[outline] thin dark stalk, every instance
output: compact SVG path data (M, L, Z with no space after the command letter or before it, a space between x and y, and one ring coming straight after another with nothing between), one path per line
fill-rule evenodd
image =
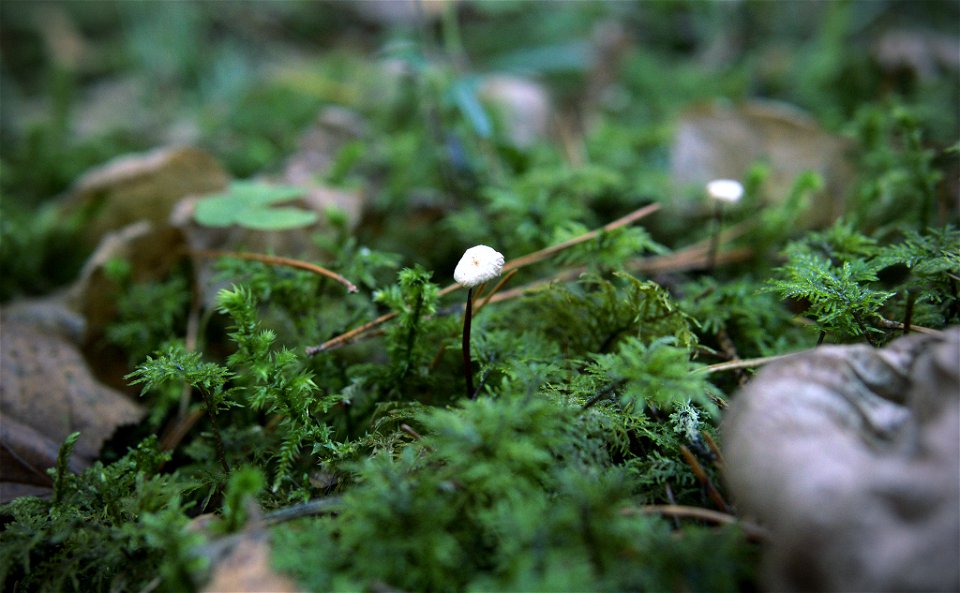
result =
M914 305L916 298L916 294L912 292L908 291L903 324L903 335L910 334Z
M473 387L473 378L472 363L470 351L470 340L473 292L473 287L468 288L466 308L465 312L463 329L462 344L466 390L467 399L474 399L475 395Z
M226 458L225 448L223 442L216 420L216 414L214 402L210 396L205 390L200 389L204 399L204 403L211 425L212 432L214 437L214 444L217 457L223 468L226 474L230 475L230 468Z
M269 513L264 516L264 522L266 526L273 526L285 522L318 515L335 515L340 512L342 505L342 499L338 495L326 498L316 499L288 507L278 509Z
M726 513L730 513L730 508L720 494L699 462L687 446L681 444L680 451L684 459L692 470L695 476L704 488L708 496L714 503L719 508Z
M713 218L713 227L710 240L707 263L707 271L713 271L716 264L717 255L719 244L719 238L722 227L723 215L723 204L717 199L715 203Z
M416 339L417 330L419 326L423 303L423 293L421 290L417 295L413 313L412 320L406 341L406 350L403 363L403 371L400 379L401 383L405 380L412 366L411 360Z
M615 390L623 386L627 381L623 379L620 379L609 384L598 392L586 402L583 405L581 411L585 411L603 399L610 396Z
M669 482L669 480L665 485L665 493L670 506L676 506L677 504ZM671 517L675 529L679 530L681 527L679 519L675 514Z
M951 278L950 288L952 299L952 304L948 310L948 314L946 320L949 324L960 312L960 299L958 299L958 282L960 279L955 275L947 273L947 276Z
M822 345L824 341L826 336L826 332L825 330L821 330L816 345L818 346Z
M873 347L877 347L878 345L875 341L870 334L868 329L863 321L861 317L857 312L852 310L851 313L855 321L863 334L866 341Z
M711 435L705 431L701 431L701 435L707 443L709 448L715 457L714 462L718 469L723 470L725 466L725 460L723 455L717 444Z

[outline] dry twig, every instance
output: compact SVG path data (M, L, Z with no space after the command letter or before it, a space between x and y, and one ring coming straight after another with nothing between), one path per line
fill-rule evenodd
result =
M729 507L719 492L715 487L703 468L691 451L685 445L681 445L680 450L684 459L691 468L698 480L705 489L709 498L721 509L725 511L729 511Z
M747 536L757 540L763 540L768 536L765 529L753 523L741 520L730 514L704 508L671 504L669 505L646 505L639 507L627 507L620 510L620 514L628 516L638 514L655 514L667 516L696 519L720 525L729 525L738 524Z
M651 204L634 211L627 215L604 226L569 240L537 251L508 262L503 267L504 272L511 271L543 261L556 254L571 247L591 240L603 232L608 232L633 223L661 209L659 204ZM388 313L374 320L333 338L318 346L307 347L306 352L309 357L345 345L364 333L394 318L396 313ZM457 282L445 287L438 292L439 296L444 296L462 288ZM500 301L492 295L503 285L501 281L483 304Z
M198 251L190 252L194 255L204 257L230 257L261 262L306 270L332 279L345 286L350 294L359 291L354 284L342 276L323 267L300 260L290 258L254 253L217 251Z

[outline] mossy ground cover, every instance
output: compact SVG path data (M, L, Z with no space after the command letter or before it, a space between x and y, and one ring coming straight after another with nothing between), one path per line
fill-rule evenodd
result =
M833 2L829 3L452 3L435 15L389 25L366 20L337 4L106 4L107 12L78 5L54 5L82 36L104 35L79 64L54 53L37 16L25 3L2 4L5 51L2 163L2 296L6 300L49 291L74 279L84 256L75 248L76 221L57 219L52 199L85 169L111 156L169 141L174 123L182 123L240 179L277 169L322 107L346 107L364 121L365 132L333 153L322 182L339 189L364 188L369 198L358 224L330 210L327 230L312 239L325 256L318 264L356 285L350 293L335 278L266 261L222 257L217 274L224 287L202 315L198 344L187 344L194 275L182 266L157 283L131 283L117 261L118 315L105 337L127 355L129 391L150 410L142 424L112 440L93 467L76 476L65 469L71 443L63 444L52 498L22 498L1 507L0 579L8 591L200 590L215 567L214 542L245 529L269 530L273 569L309 590L750 590L756 588L757 529L741 521L724 487L715 432L726 402L756 368L749 362L827 343L886 343L911 325L938 330L960 320L960 233L957 229L957 72L929 77L916 64L890 69L870 45L898 22L931 31L957 18L957 3ZM739 102L759 98L790 102L851 143L856 178L849 184L841 218L819 229L799 224L826 183L815 173L800 174L788 187L767 184L778 173L759 161L744 175L745 201L713 218L702 189L671 185L668 161L673 130L684 106L703 101ZM524 73L550 92L556 129L528 143L516 143L506 117L477 90L484 75L503 70ZM461 338L465 292L448 286L462 251L476 244L492 245L508 259L504 284L490 282L475 302L472 335L474 397L465 397ZM81 131L89 89L110 79L131 81L154 95L150 118L105 122L103 131ZM198 417L171 451L155 437ZM657 211L630 224L610 224L652 203ZM245 224L208 210L203 225ZM735 230L710 254L711 237ZM278 68L261 49L296 65ZM216 517L205 529L194 524L205 513ZM618 30L618 47L603 45Z

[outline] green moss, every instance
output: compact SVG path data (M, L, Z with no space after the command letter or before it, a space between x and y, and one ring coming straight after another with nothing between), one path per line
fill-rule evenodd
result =
M720 496L726 496L711 443L724 401L750 373L708 373L711 363L781 354L814 345L817 340L883 343L901 333L899 322L939 329L960 319L957 213L950 191L956 90L935 79L903 85L853 51L874 22L904 10L899 2L845 3L800 13L791 3L480 3L422 29L359 24L338 10L272 5L262 23L241 10L196 7L139 21L127 41L112 38L108 74L130 64L183 94L202 143L242 178L274 173L322 106L336 104L356 111L366 125L335 153L317 179L356 189L366 205L359 222L334 213L314 240L327 266L360 287L352 295L327 277L253 261L225 258L217 264L224 289L200 319L195 351L185 349L191 287L180 271L149 285L133 285L113 266L122 293L108 338L126 351L150 412L143 426L109 444L104 459L78 476L64 471L69 443L54 471L54 499L22 498L0 508L0 580L5 591L196 590L212 568L202 550L208 540L244 530L260 505L271 533L273 566L309 590L755 590L758 547L736 527L654 515L648 505L719 506L690 466L691 455ZM511 259L575 238L650 203L672 204L667 161L674 118L684 106L705 99L738 100L754 96L786 100L809 109L822 125L851 132L859 173L842 220L827 229L805 229L796 223L824 180L809 171L763 208L757 193L770 166L757 162L747 174L745 207L725 213L743 259L708 270L691 260L690 243L711 236L713 223L665 208L638 225L604 231L576 246L517 270L497 297L475 311L472 340L478 398L465 400L460 340L464 293L442 290L465 247L488 243ZM80 142L68 134L80 77L51 82L56 113L0 149L4 167L0 298L46 291L73 278L81 258L70 242L74 228L31 204L60 190L81 170L134 141L107 135ZM504 64L538 76L555 100L554 135L519 148L478 90L485 68ZM312 59L290 72L260 76L253 54L216 42L232 27L270 38L286 30ZM196 35L170 53L144 53L167 19L182 19ZM615 57L596 50L590 36L611 19L638 35ZM156 436L130 443L149 430L168 436L200 417L170 452L161 452ZM392 318L349 340L317 346L383 315ZM635 270L651 255L679 263L648 275ZM116 18L86 16L92 34L116 30ZM209 512L218 517L207 533L186 528L194 516ZM374 58L357 47L359 39L390 40ZM214 223L238 222L228 208L213 213ZM20 17L4 20L4 33L26 27ZM351 49L319 55L316 47L342 44ZM4 62L36 64L39 53Z

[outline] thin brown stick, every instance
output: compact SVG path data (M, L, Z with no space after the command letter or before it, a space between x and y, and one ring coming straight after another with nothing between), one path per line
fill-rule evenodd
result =
M728 243L744 235L748 232L753 229L756 224L754 220L748 220L727 228L718 235L719 238L718 243L723 244ZM700 252L705 254L709 253L712 238L710 237L688 246L683 251Z
M627 507L620 509L621 515L628 516L639 514L655 514L673 517L690 518L721 525L729 525L738 524L749 537L761 540L767 538L767 531L758 525L740 519L733 515L709 509L682 505L671 504L669 505L646 505L638 507Z
M711 481L702 466L690 450L685 445L681 445L680 450L683 457L692 470L697 479L706 490L708 497L721 509L725 512L729 512L729 507Z
M186 326L185 345L186 352L195 352L197 349L199 333L202 304L202 295L199 289L200 283L195 280L191 285L191 302ZM182 388L177 418L178 421L184 418L188 411L190 401L192 397L192 388L190 384L185 382Z
M709 254L698 244L694 244L674 253L659 256L655 256L636 260L628 264L627 268L632 271L653 274L664 272L677 272L701 269L706 269L708 265ZM725 250L716 254L714 265L729 264L746 260L753 256L752 249L744 247Z
M482 308L488 304L491 300L512 277L518 273L516 269L510 271L505 275L504 275L491 291L484 298L475 308L475 312L478 313Z
M504 267L504 271L521 268L545 260L559 252L597 237L601 232L609 232L618 228L628 225L654 213L661 208L660 204L654 203L636 210L602 227L560 243L545 248L526 255L506 263Z
M697 269L706 267L707 255L703 245L698 243L671 254L637 260L626 267L633 271L651 273ZM518 288L498 292L499 286L483 301L483 305L500 302L518 297L540 287L556 282L565 282L575 279L588 269L584 266L563 271L549 278L538 280ZM361 335L394 318L396 313L387 313L377 319L337 336L318 346L307 347L306 353L310 356L346 345ZM747 247L719 252L716 261L718 265L746 260L753 254ZM721 242L730 240L742 232L742 228L736 228L722 234ZM440 290L438 296L444 296L460 289L461 285L454 283ZM519 268L514 262L508 262L504 268L512 267L511 273ZM540 260L524 262L527 266ZM530 258L531 254L520 259Z
M672 505L677 505L671 486L668 480L665 484L665 494L669 504ZM672 518L673 525L675 529L680 529L681 525L678 517L675 514Z
M726 329L726 325L724 323L717 333L717 340L724 354L728 357L730 362L737 362L742 360L730 336ZM742 385L746 383L748 378L743 369L736 369L735 373L739 384Z
M54 485L54 479L49 475L35 466L33 461L26 459L18 453L15 447L0 440L0 448L21 466L26 469L47 484L43 484L43 486ZM35 484L39 486L40 484Z
M594 238L602 232L607 232L632 223L659 210L660 204L651 204L635 211L602 227L558 244L532 253L506 263L503 270L510 271L540 262L563 250ZM394 318L396 313L388 313L370 322L335 337L317 346L308 347L306 351L307 355L311 356L343 346L364 333ZM459 283L453 283L440 290L438 295L442 297L463 288ZM497 302L501 300L494 297L488 302Z
M234 252L211 250L192 251L192 254L203 257L231 257L248 260L259 261L265 263L301 269L332 279L345 286L350 294L358 291L357 286L339 274L317 265L297 259L247 252Z
M423 437L414 429L406 423L402 423L400 426L401 430L415 438L417 440L421 440Z
M733 515L710 509L705 508L674 504L669 504L665 505L645 505L638 507L627 507L620 509L620 515L629 516L639 514L656 514L668 516L699 519L717 524L733 524L738 522L738 518Z
M699 373L712 373L738 369L749 368L764 365L791 357L802 352L787 353L786 354L748 359L743 359L710 365L696 369L692 372Z
M340 335L318 346L306 347L306 353L309 357L319 353L348 343L357 336L380 325L385 322L397 316L396 312L390 312Z
M884 318L878 318L875 323L881 327L887 329L904 330L906 326L902 323ZM920 333L935 336L942 336L943 332L939 330L913 324L911 324L908 330Z
M627 270L646 273L677 272L706 268L708 260L708 255L702 242L685 247L681 250L669 254L638 259L627 264ZM508 296L493 298L492 302L513 298L531 290L555 282L565 282L576 278L588 270L587 266L577 266L563 271L549 278L536 281L523 287L503 292ZM725 264L734 263L748 259L754 254L750 248L734 248L716 254L716 264ZM724 233L722 241L728 241L736 237L733 233Z
M174 424L168 428L161 438L161 449L167 451L175 449L192 428L203 416L205 412L202 407L198 407L183 416L179 416Z
M709 448L715 457L715 465L722 471L725 465L725 460L723 455L717 444L711 435L705 431L701 431L701 435L706 442Z
M699 252L699 247L694 247L695 251L681 251L665 256L659 256L638 260L628 264L627 268L633 271L652 273L670 271L681 271L705 267L706 260L705 255ZM490 299L491 304L516 298L544 286L554 283L568 282L575 279L587 271L586 265L565 270L548 278L537 280L520 287L500 292ZM753 254L749 249L736 249L719 253L717 257L717 263L729 263L746 259Z

